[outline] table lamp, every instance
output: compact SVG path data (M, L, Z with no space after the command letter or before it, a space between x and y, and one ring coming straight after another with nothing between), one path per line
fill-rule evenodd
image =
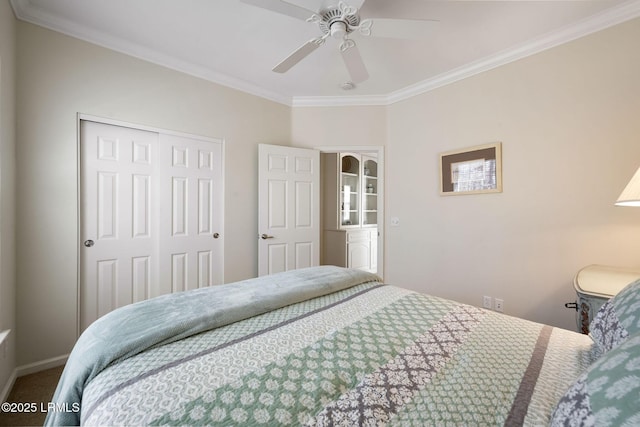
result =
M640 207L640 167L633 176L618 198L615 204L619 206L631 206Z

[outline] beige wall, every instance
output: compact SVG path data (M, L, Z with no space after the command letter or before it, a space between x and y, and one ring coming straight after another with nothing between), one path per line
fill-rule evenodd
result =
M295 145L308 148L330 146L384 146L386 142L387 127L386 106L357 106L355 107L297 107L292 110L292 140Z
M83 113L204 136L224 138L226 151L225 216L225 280L234 281L257 275L257 143L286 144L290 139L290 108L285 106L142 61L29 24L19 22L18 27L18 146L18 258L17 323L18 327L18 364L23 365L68 353L75 341L76 318L78 222L77 211L77 159L76 114Z
M635 41L640 40L640 19L627 23L388 107L387 175L386 218L397 216L402 221L400 227L387 227L385 279L393 283L480 306L482 295L504 298L506 313L574 330L574 313L562 304L575 299L571 280L579 268L592 263L640 267L640 209L615 207L613 203L640 163L640 52ZM445 197L438 196L438 156L439 152L497 141L502 141L504 191L500 194Z
M15 368L15 293L16 289L15 272L15 121L15 20L9 2L0 1L0 331L7 329L13 330L5 344L6 350L0 352L0 393L2 393Z

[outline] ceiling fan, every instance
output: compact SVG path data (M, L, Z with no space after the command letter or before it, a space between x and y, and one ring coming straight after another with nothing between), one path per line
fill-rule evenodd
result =
M370 36L394 38L423 38L430 34L437 25L439 21L376 18L372 19L361 19L359 12L365 0L350 0L351 5L341 0L336 4L321 8L316 12L307 9L285 0L240 0L244 3L303 20L318 26L322 35L306 42L273 68L273 72L282 73L286 72L325 43L325 40L331 37L339 42L338 46L345 64L350 75L352 83L361 83L368 79L369 75L356 44L350 36L357 33L365 36Z

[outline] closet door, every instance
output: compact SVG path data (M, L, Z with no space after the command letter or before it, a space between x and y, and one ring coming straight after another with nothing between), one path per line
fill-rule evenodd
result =
M157 266L157 215L158 207L154 195L154 182L157 174L158 134L151 132L81 120L81 189L80 304L80 331L99 317L120 306L146 299L158 293Z
M160 163L162 171L160 179L160 261L160 283L164 293L181 291L219 284L223 283L223 253L222 224L223 211L222 178L222 143L203 141L186 137L167 135L160 135Z
M222 142L218 140L200 139L82 120L80 124L81 233L80 256L80 332L99 317L118 307L163 294L223 283L223 173Z

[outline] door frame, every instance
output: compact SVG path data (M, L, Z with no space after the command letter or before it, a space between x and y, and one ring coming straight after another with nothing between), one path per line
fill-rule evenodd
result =
M225 202L226 198L225 193L225 179L226 175L225 170L225 161L226 141L223 137L216 138L183 132L175 131L153 126L139 124L82 113L77 113L76 118L76 135L77 139L76 144L76 180L77 184L76 189L77 195L76 200L77 224L76 235L77 233L76 275L77 279L76 288L76 337L79 337L81 333L81 263L82 239L81 230L82 224L81 199L82 195L81 166L82 162L81 151L81 121L90 121L108 125L111 125L175 136L195 139L206 142L221 143L221 176L222 180L221 185L221 199L222 206L221 210L222 232L223 240L225 235ZM222 252L222 282L224 282L225 249ZM226 247L226 238L222 243Z
M385 250L384 239L385 234L384 209L385 170L384 161L384 146L365 146L360 145L356 146L324 146L314 147L314 149L319 150L321 155L325 153L332 153L349 152L362 154L371 153L376 153L378 160L378 179L383 183L378 189L377 211L378 217L378 240L377 263L377 275L384 279L384 254ZM321 248L324 243L322 237L323 233L321 233ZM321 217L321 224L325 219ZM320 202L322 208L322 196Z

